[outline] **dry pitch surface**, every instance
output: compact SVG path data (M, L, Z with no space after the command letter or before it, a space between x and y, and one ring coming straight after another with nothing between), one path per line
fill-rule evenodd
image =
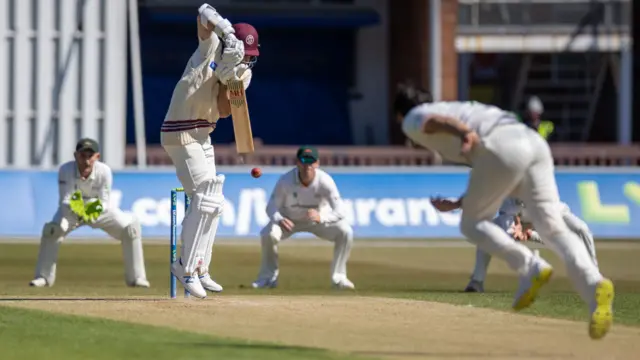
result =
M48 299L52 294L29 300L35 293L16 301L7 301L7 290L2 291L5 299L0 305L38 309L60 313L105 318L129 322L156 325L226 337L272 342L281 344L322 348L380 358L407 359L478 359L487 358L512 359L634 359L640 352L640 328L625 326L617 324L607 338L602 341L592 341L587 337L586 322L553 319L539 316L523 315L477 307L370 295L365 296L330 293L306 295L287 293L256 296L253 290L231 291L203 300L189 299L169 300L156 296L98 299L76 300L72 298ZM302 256L296 249L290 252L297 259L308 257L309 261L326 255L328 248ZM375 262L375 256L365 256L363 249L362 262ZM257 255L255 247L245 247L249 250L233 250L241 253L248 251ZM359 262L358 250L354 250L353 262ZM378 266L383 266L388 257L381 257ZM402 266L411 268L413 263L408 259ZM466 261L463 273L467 271L470 261ZM146 248L147 254L153 254L155 250ZM427 269L437 265L422 264ZM284 264L288 253L283 250ZM505 272L502 267L493 272Z
M171 327L221 336L272 342L288 345L315 347L371 356L398 359L417 358L476 359L481 358L534 359L629 359L631 354L640 354L640 329L617 325L605 341L589 341L584 323L513 314L492 310L421 301L368 297L338 296L221 296L204 301L133 300L73 301L32 301L8 302L3 305L27 307L68 314L101 317L123 321Z

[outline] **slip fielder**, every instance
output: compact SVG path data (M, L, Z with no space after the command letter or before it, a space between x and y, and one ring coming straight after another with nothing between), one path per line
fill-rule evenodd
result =
M400 85L397 92L394 107L404 133L416 143L439 153L444 159L471 167L466 195L463 202L460 228L463 235L482 250L506 260L512 270L520 274L519 287L514 298L513 309L517 311L527 308L533 303L541 287L549 281L553 271L552 266L521 243L513 241L508 234L491 221L503 202L509 195L523 200L533 224L545 240L546 244L564 260L569 277L580 295L590 308L589 335L594 339L601 339L609 330L613 320L612 304L614 295L614 284L601 274L579 237L570 230L562 219L558 189L555 181L553 157L546 141L535 131L520 123L513 114L493 106L474 102L433 102L428 92L410 85Z
M332 287L340 289L354 289L354 285L347 277L347 264L353 241L353 230L345 218L342 200L336 184L331 176L319 168L319 159L317 149L304 145L297 152L296 168L281 176L272 193L266 209L270 222L261 230L262 259L258 279L251 285L255 288L272 288L277 286L279 272L278 257L278 243L299 232L309 232L320 238L334 242L334 254L330 269Z
M222 291L222 287L210 278L209 271L211 253L219 221L224 205L222 190L225 179L224 175L216 175L214 152L209 134L213 131L219 118L229 117L231 110L226 85L230 81L242 81L245 89L249 86L252 74L251 69L258 57L258 34L251 25L242 23L233 25L208 4L204 4L198 9L197 26L199 45L190 58L180 79L176 85L161 131L161 143L176 168L177 176L185 192L192 200L182 224L180 259L172 265L171 270L191 295L200 298L206 298L206 290L214 292Z
M112 237L121 241L126 282L127 286L149 287L150 285L146 278L140 224L134 214L126 214L119 209L109 206L110 194L113 180L111 168L99 161L100 155L98 143L91 139L82 139L76 144L75 160L63 164L59 169L58 177L59 191L59 207L51 221L45 224L42 231L41 241L34 279L30 282L31 286L38 287L53 286L56 279L56 264L60 245L66 236L77 228L85 225L102 230Z
M538 243L544 244L538 232L530 227L530 220L523 203L519 200L512 197L505 200L493 222L511 236L515 241L532 241ZM575 233L582 241L595 265L598 266L593 236L587 224L575 215L571 211L567 204L560 202L560 209L562 213L562 219L571 231ZM488 253L477 247L475 265L469 283L465 289L465 292L484 292L484 282L492 256ZM432 203L437 210L445 212L451 211L460 208L464 197L462 197L455 202L444 199L433 199Z

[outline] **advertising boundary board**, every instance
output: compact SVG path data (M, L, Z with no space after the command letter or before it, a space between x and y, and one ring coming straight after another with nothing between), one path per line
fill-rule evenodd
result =
M323 168L334 177L344 200L347 218L352 225L357 239L375 238L388 240L429 239L458 239L462 237L458 228L460 213L438 213L429 203L430 196L457 197L465 191L468 171L465 167L347 167ZM635 168L593 167L565 168L557 167L556 177L561 197L575 213L587 223L597 239L636 239L640 233L640 171ZM43 224L51 219L58 206L57 171L17 170L1 170L0 175L4 206L0 210L0 238L38 238ZM289 167L264 167L262 176L256 180L249 175L251 167L218 167L218 172L226 175L224 194L228 202L220 223L218 238L256 241L260 230L269 220L264 210L270 194L279 176L293 168ZM143 235L147 238L170 238L170 190L180 185L172 168L162 167L143 171L131 170L115 171L113 189L110 203L136 215L143 225ZM84 226L70 234L70 238L107 239L105 233ZM178 222L184 215L182 197L178 209ZM295 237L309 237L303 233Z

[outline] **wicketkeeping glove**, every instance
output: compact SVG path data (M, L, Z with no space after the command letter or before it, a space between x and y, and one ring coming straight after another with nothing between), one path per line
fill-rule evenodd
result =
M72 212L80 218L84 218L85 214L85 207L81 191L78 190L71 194L70 202L69 205Z
M87 205L85 209L85 215L82 219L87 223L92 223L96 221L103 211L104 209L102 204L100 200L99 199L87 204Z

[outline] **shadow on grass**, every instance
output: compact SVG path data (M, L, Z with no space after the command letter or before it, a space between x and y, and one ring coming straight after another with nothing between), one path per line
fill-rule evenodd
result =
M175 301L175 299L163 298L129 298L125 297L121 298L104 298L96 297L98 298L75 297L12 297L4 297L0 298L0 302L30 301L88 301L107 302L112 301L116 302L123 301L131 301L150 302L167 301L171 300Z
M352 352L353 355L365 356L388 357L405 357L428 358L436 358L440 359L445 358L458 358L481 359L498 359L502 358L507 359L513 359L525 357L529 359L536 358L544 359L549 358L554 358L558 357L558 354L526 353L491 353L491 354L476 352L420 352L390 351L386 352L378 351L363 351L359 352Z
M258 350L268 350L279 351L286 350L290 351L311 352L327 352L327 350L318 348L277 344L254 343L230 342L225 342L215 340L211 342L198 342L191 345L203 347L211 347L233 349Z
M535 353L531 352L493 353L467 351L453 352L426 352L404 351L350 351L349 354L357 356L370 357L413 357L422 358L426 357L433 358L468 358L472 359L495 358L518 358L522 357L531 358L540 358L540 359L557 357L560 354L554 353ZM253 351L253 350L268 351L291 351L311 353L326 353L328 350L317 348L272 344L250 343L233 343L213 341L209 343L200 342L193 344L194 346L213 347L220 349L237 349Z

